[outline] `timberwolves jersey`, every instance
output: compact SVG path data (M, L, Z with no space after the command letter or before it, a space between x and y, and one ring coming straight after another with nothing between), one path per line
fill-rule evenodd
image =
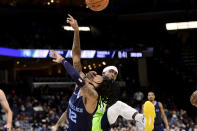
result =
M83 103L83 96L80 96L80 89L81 88L77 87L71 97L70 97L68 106L67 111L67 117L69 122L69 126L67 131L91 131L92 129L92 122L93 114L90 114L87 112Z
M156 100L154 104L155 108L155 121L154 125L161 125L162 123L161 113L160 109L159 104Z

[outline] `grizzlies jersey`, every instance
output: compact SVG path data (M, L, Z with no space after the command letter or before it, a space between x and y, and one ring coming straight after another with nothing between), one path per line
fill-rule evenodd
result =
M68 130L66 131L91 131L92 129L92 122L93 114L90 114L87 112L83 103L83 96L80 96L80 89L78 86L73 93L69 100L69 102L67 110L67 116L69 124Z
M159 104L156 100L154 104L155 108L155 121L154 125L161 125L162 123L161 113L160 109Z

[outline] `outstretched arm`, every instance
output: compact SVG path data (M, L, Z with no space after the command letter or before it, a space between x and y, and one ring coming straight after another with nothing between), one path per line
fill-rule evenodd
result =
M82 79L76 69L74 68L73 67L70 63L66 61L63 57L53 50L51 50L51 57L55 59L52 60L57 63L62 63L67 72L70 76L77 84L78 86L83 87L80 89L82 89L85 95L90 103L95 103L97 101L98 95L96 91L92 88L90 88L86 82L84 82L86 81Z
M80 42L79 30L77 20L75 20L69 13L68 15L69 17L67 19L67 23L69 23L72 27L74 30L74 36L72 49L72 53L73 65L76 70L80 73L82 70L80 58L81 58L81 55Z
M3 127L5 128L10 131L11 131L12 125L12 112L9 106L8 102L4 93L1 89L0 92L0 101L1 105L5 111L6 112L7 122L7 124Z

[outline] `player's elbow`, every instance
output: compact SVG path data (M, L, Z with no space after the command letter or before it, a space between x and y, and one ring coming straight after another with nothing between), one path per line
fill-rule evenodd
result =
M13 114L12 110L9 108L6 110L5 111L8 116L12 116Z
M11 109L9 107L8 112L8 114L12 115L13 113Z
M73 63L79 63L80 61L81 56L79 55L72 55Z
M164 113L162 116L163 121L165 118L166 120L166 117Z
M72 59L77 59L75 60L80 59L81 55L80 49L79 51L75 52L73 51L72 55Z

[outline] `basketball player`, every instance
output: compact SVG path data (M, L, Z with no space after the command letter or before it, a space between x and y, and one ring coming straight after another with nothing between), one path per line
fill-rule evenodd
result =
M156 114L154 125L154 130L152 131L164 131L163 125L162 122L162 118L165 124L166 130L167 131L169 131L169 127L167 119L165 115L162 103L160 102L155 101L155 96L154 92L149 92L148 95L148 100L153 103L153 104L155 107L155 116Z
M93 123L92 131L109 131L111 127L116 121L118 117L118 116L122 116L124 118L128 120L135 120L138 122L138 126L142 127L144 130L144 115L139 113L138 112L138 111L126 104L120 101L116 101L112 106L108 107L107 108L107 104L103 103L102 105L99 105L97 110L93 118ZM118 71L116 67L114 66L109 66L105 68L104 67L102 75L110 78L116 80L118 73ZM91 79L98 73L94 72L89 72L87 75L88 78Z
M110 107L109 107L107 111L105 110L106 108L106 103L104 103L100 104L94 116L93 121L93 129L91 130L99 131L100 127L101 128L108 131L110 129L110 125L114 124L118 117L120 115L129 120L131 120L135 119L141 122L143 121L144 117L142 114L138 114L137 110L136 110L124 103L120 101L117 101L117 102ZM72 51L73 64L76 69L80 71L81 69L81 64L82 63L78 62L80 58L80 39L78 30L78 26L77 22L73 17L69 15L69 17L67 20L67 21L73 28L75 33L74 34L74 39ZM105 77L107 76L110 79L116 80L118 73L118 69L114 66L109 66L105 68L104 67L102 75ZM91 72L87 74L87 78L90 80L94 80L94 77L98 74L95 72ZM116 93L114 93L116 89L114 86L114 89L109 92L113 92L113 95ZM115 97L117 97L118 96L113 96ZM102 102L102 101L103 100L99 101ZM89 76L90 73L90 78ZM108 101L110 104L109 100Z
M4 93L1 89L0 92L0 102L3 109L5 110L6 114L7 124L3 127L9 131L11 131L12 125L12 112L9 106L8 102Z
M130 107L124 103L120 101L118 101L106 111L105 111L106 107L106 103L105 103L101 100L98 101L102 104L97 105L99 106L98 107L96 114L94 116L93 125L93 129L91 129L97 131L101 130L101 124L103 128L109 130L111 124L115 123L115 122L119 115L121 115L127 119L131 120L135 118L135 115L141 122L143 119L143 115L141 114L138 115L138 112L134 109ZM81 70L80 55L80 41L78 29L78 25L76 20L70 15L69 14L69 18L67 20L68 23L73 27L74 31L74 40L73 44L72 51L73 64L77 71L78 69L79 73L82 69ZM111 79L116 80L118 72L117 68L114 66L107 66L103 71L103 76L106 77L106 76ZM92 71L87 74L87 78L90 80L94 81L94 77L98 74L96 72ZM59 120L55 126L54 131L58 128L59 124L65 120L66 118L66 113L64 113ZM115 90L114 88L111 92ZM108 113L108 117L107 115Z
M70 63L66 61L63 57L53 50L51 50L51 54L50 54L53 59L53 62L60 63L62 63L67 72L74 81L76 82L77 86L74 92L70 98L67 110L67 114L69 124L68 131L91 131L92 127L92 121L93 115L97 109L97 105L101 103L98 102L98 98L102 99L102 101L107 101L105 100L110 99L110 92L106 92L113 87L114 87L115 83L111 79L97 75L95 76L93 81L86 80L85 76L81 70L79 74ZM75 62L77 61L72 61Z

